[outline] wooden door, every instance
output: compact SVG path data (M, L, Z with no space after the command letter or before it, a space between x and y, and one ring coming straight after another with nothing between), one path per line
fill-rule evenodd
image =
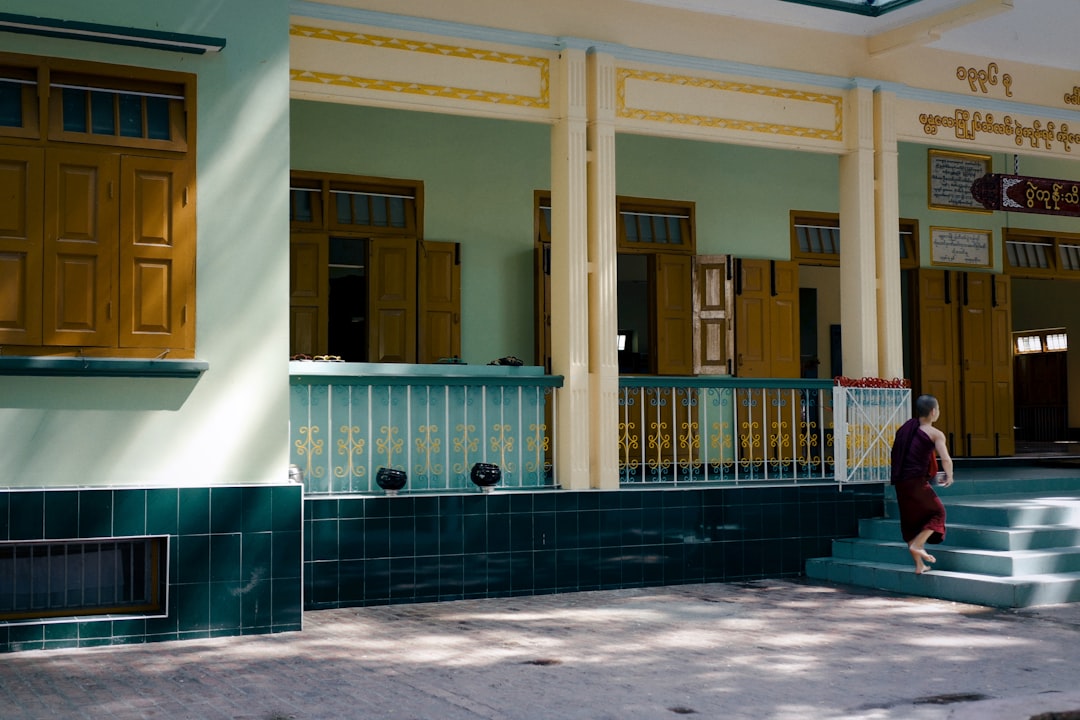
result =
M778 261L739 259L737 263L737 279L735 291L735 332L736 374L742 377L775 377L798 378L800 374L798 283L798 264L790 261Z
M0 345L40 345L42 341L41 322L43 231L42 199L44 188L44 152L39 148L0 146Z
M45 230L43 288L43 343L47 345L90 346L112 346L117 343L118 309L118 229L119 157L76 150L49 149L46 153L45 184Z
M194 192L190 185L187 160L125 156L121 161L120 274L120 344L126 347L161 347L194 348L194 275L195 271Z
M419 322L417 351L419 363L434 363L444 358L460 357L460 244L451 242L435 242L425 241L421 245L418 261L419 266L418 301Z
M393 362L416 363L416 330L417 304L416 300L417 264L416 240L410 238L378 238L369 241L369 335L368 352L372 362Z
M329 236L324 233L292 233L290 240L290 354L322 355L327 353L328 341L329 277Z

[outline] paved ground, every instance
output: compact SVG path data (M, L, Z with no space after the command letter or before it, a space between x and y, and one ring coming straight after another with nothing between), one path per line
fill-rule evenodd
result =
M658 720L683 716L724 720L904 719L1024 720L1043 713L1055 720L1080 709L1080 604L1016 611L1009 611L801 582L762 581L309 612L300 633L117 647L0 655L0 718L196 718L257 720L382 718L399 720Z

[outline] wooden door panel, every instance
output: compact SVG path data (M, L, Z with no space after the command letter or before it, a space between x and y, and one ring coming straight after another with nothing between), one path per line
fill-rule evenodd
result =
M769 261L742 259L737 262L738 283L735 299L736 323L735 328L736 374L742 377L768 377L770 368L768 352L769 290Z
M963 449L956 445L960 433L963 410L959 398L959 380L957 337L957 308L954 273L942 270L920 269L918 273L919 298L918 307L920 380L921 387L915 389L915 395L930 394L938 398L942 413L937 425L949 439L951 452L962 455Z
M416 300L417 264L416 240L409 238L377 238L370 241L369 265L369 358L375 362L416 362L416 328L417 304Z
M798 378L801 374L798 293L798 264L793 262L773 261L772 277L773 292L770 314L769 353L771 361L770 377Z
M695 258L694 271L694 343L695 373L709 375L730 374L732 370L730 363L733 352L732 315L733 309L731 276L728 256L699 256Z
M46 153L46 196L43 292L43 342L48 345L106 346L117 344L118 255L119 217L117 206L119 167L118 157L79 151L53 149Z
M328 323L329 277L328 269L329 239L326 234L292 233L290 239L290 354L322 355L328 352Z
M692 257L684 255L671 255L657 254L655 258L653 272L656 306L657 373L664 375L689 375L693 373L693 339L692 335L693 313Z
M460 357L460 244L449 242L423 242L419 256L419 295L418 306L420 322L418 333L418 363L433 363L443 358Z
M1014 379L1012 341L1011 308L1011 278L1005 274L993 276L994 287L991 316L992 336L992 370L994 387L993 391L995 454L1004 456L1015 455L1015 414L1013 381Z
M41 314L43 242L42 208L44 185L44 152L37 148L0 146L0 345L41 345Z
M985 273L964 273L961 280L963 301L960 334L962 344L961 387L963 406L963 437L966 452L972 456L993 456L995 451L994 432L994 396L992 362L994 353L991 321L993 276Z

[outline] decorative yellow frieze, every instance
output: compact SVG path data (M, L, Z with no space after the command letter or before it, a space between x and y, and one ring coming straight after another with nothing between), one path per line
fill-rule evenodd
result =
M289 27L294 40L293 62L290 73L292 82L356 90L392 93L530 108L548 109L550 105L550 61L545 57L306 25L294 24ZM356 72L362 68L378 72Z
M668 73L618 67L616 115L622 118L672 124L760 133L772 135L839 141L843 136L843 97L835 95Z

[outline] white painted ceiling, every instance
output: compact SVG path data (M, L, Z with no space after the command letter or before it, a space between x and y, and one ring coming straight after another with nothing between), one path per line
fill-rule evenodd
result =
M1080 71L1080 0L1012 0L1010 9L1008 0L996 0L1005 10L993 16L975 20L959 27L942 30L939 38L925 42L926 46L1008 60ZM783 0L633 0L638 2L706 13L723 15L867 37L964 7L985 7L991 3L986 0L920 0L873 18L846 11L821 8Z

